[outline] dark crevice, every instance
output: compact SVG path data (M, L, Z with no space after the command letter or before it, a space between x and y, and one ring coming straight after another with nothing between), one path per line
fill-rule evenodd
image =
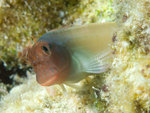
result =
M9 70L5 67L3 62L0 62L0 82L5 83L3 84L8 84L12 85L13 84L13 80L10 76L14 74L18 74L20 77L24 77L28 76L26 75L26 71L30 69L30 67L25 68L21 69L18 67L20 66L16 67L18 66L11 68L13 69Z

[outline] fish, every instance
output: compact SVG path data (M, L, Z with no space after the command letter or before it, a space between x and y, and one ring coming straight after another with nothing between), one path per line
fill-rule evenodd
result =
M100 74L105 72L110 68L112 61L112 52L111 47L113 34L117 31L117 25L114 23L109 22L111 23L97 23L82 25L74 26L67 28L56 30L50 31L46 33L38 39L36 43L30 48L28 50L27 58L33 68L33 69L36 74L36 79L39 84L43 86L49 86L57 84L71 84L76 83L82 80L88 76L91 75L95 75Z

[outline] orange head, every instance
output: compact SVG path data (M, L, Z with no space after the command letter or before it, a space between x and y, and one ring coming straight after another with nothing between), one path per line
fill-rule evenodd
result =
M36 78L38 83L44 86L47 86L55 84L61 84L66 78L69 74L70 66L71 62L69 52L63 47L59 45L52 43L44 41L37 41L28 51L28 59L32 66L36 74Z

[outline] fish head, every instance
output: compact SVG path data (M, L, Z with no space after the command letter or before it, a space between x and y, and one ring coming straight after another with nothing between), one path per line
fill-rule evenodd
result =
M37 82L41 85L45 86L49 86L55 84L60 84L64 82L69 73L71 60L70 61L70 56L68 51L62 46L55 43L52 43L44 41L37 41L28 51L28 59L31 64L36 75Z

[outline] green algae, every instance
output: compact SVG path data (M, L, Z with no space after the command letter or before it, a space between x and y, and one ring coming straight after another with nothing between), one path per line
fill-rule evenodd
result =
M15 66L19 64L17 52L18 54L18 52L23 50L28 44L31 41L38 38L47 31L62 25L63 18L67 18L65 17L60 17L60 11L62 11L66 9L69 5L68 6L62 5L60 4L63 4L63 0L54 2L48 0L44 1L41 0L37 1L29 1L11 0L13 1L5 0L3 4L0 11L0 25L1 27L0 34L2 38L0 38L0 45L1 53L0 55L1 61L5 62L7 68L10 68ZM69 4L71 2L69 2L65 4Z

